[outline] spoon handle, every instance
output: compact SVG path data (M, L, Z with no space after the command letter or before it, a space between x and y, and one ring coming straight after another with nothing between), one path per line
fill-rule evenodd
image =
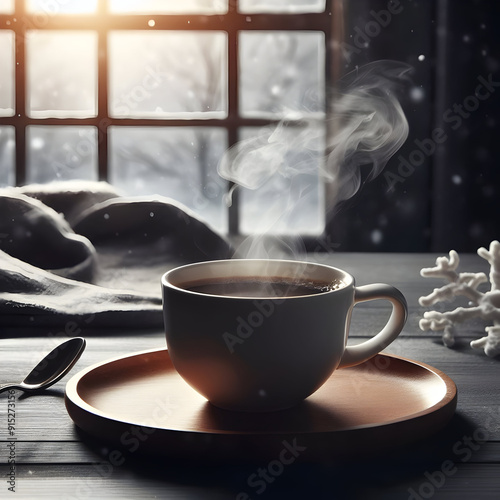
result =
M14 384L8 383L10 384L6 384L0 385L0 393L4 392L11 389L18 389L19 387L15 384Z

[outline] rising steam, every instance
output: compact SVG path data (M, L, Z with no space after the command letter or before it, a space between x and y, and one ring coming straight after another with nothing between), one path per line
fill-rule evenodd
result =
M337 85L326 107L332 112L324 119L288 116L277 125L265 127L255 136L240 142L226 152L219 166L219 175L235 184L262 194L273 192L278 195L266 198L272 201L259 203L255 217L259 224L259 233L245 239L235 253L237 257L270 258L299 257L305 250L301 238L290 236L290 227L308 228L313 234L316 230L311 219L311 207L321 213L320 217L333 216L338 209L339 203L353 197L364 182L371 181L379 175L388 161L404 143L408 135L408 124L396 94L405 81L411 68L401 63L390 61L379 61L362 67L347 75Z
M361 169L365 166L371 167L366 181L372 180L380 174L387 162L403 144L408 135L408 124L396 94L411 68L407 65L392 61L379 61L364 66L349 74L340 81L328 104L333 114L328 118L326 138L318 122L311 119L296 120L297 116L287 117L276 126L263 128L257 136L241 141L226 152L219 166L219 174L224 178L246 188L254 190L261 188L277 174L286 178L292 178L297 175L317 173L319 163L319 174L327 188L326 208L331 212L338 203L354 196L361 186ZM290 149L302 151L302 155L288 155ZM311 157L321 161L310 162Z
M350 74L341 81L338 95L333 101L333 132L327 142L328 153L325 170L325 181L330 184L328 206L331 210L340 202L354 196L361 186L361 167L372 166L366 181L372 180L380 174L388 161L400 148L408 136L409 127L396 93L412 67L393 61L380 61L369 64Z

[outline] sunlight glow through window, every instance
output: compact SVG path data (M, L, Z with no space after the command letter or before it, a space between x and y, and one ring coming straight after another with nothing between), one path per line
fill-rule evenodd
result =
M121 14L141 13L148 14L175 14L186 13L209 14L222 14L227 12L228 8L228 0L134 0L109 0L109 8L112 13Z
M43 12L50 15L65 14L95 13L97 5L97 0L27 0L26 7L28 12L36 13Z
M27 112L30 117L41 118L56 118L73 117L84 118L96 116L97 110L97 35L94 31L37 30L27 31L26 48L28 68L27 75Z
M0 14L9 14L13 13L14 9L14 0L0 0Z
M307 167L307 174L291 180L275 174L259 192L242 192L228 205L229 182L216 170L225 152L240 140L252 141L263 134L262 123L301 116L313 121L324 120L328 49L335 38L320 16L296 16L302 13L312 14L325 11L327 0L115 0L0 0L0 186L75 180L106 180L130 196L162 195L177 200L223 234L258 233L269 220L261 214L264 206L272 208L274 233L320 234L324 226L323 186L316 157L303 154L294 129L281 135L284 143L298 145L282 160L293 166L299 164ZM289 190L290 196L282 197L283 190Z

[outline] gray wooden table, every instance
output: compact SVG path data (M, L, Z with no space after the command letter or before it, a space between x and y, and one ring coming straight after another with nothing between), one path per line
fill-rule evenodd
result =
M211 463L209 457L206 464L183 463L131 456L119 465L112 466L107 459L109 449L79 432L66 412L64 402L65 379L44 393L28 396L18 392L0 395L0 498L54 499L131 498L242 499L246 498L377 499L465 499L500 498L500 359L492 359L469 347L469 341L483 335L483 326L478 320L464 325L455 349L443 347L439 333L419 331L418 321L425 309L418 306L418 297L429 293L441 282L419 277L419 269L434 265L436 255L388 254L334 254L314 255L310 258L343 268L356 276L357 283L386 282L397 286L406 295L410 309L409 320L401 336L385 351L429 364L443 371L455 381L459 391L457 411L448 426L433 437L392 452L342 463L308 463L290 464L260 492L248 487L248 478L266 464ZM0 333L0 383L23 378L27 371L66 334L55 331L17 331L10 329ZM163 331L95 331L87 329L80 334L87 338L88 346L72 373L108 358L143 350L165 347ZM387 319L387 307L383 303L373 302L356 307L351 332L354 341L366 337ZM486 263L476 255L462 256L460 271L488 271ZM9 435L9 417L14 430L14 436Z

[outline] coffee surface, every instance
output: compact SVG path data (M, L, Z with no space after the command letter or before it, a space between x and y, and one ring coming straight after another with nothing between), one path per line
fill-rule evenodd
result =
M310 280L306 281L295 280L278 277L274 278L262 277L249 278L247 277L236 278L215 280L213 279L185 284L181 287L193 292L223 296L246 297L287 297L313 295L341 288L345 285L340 281L335 281L327 282Z

